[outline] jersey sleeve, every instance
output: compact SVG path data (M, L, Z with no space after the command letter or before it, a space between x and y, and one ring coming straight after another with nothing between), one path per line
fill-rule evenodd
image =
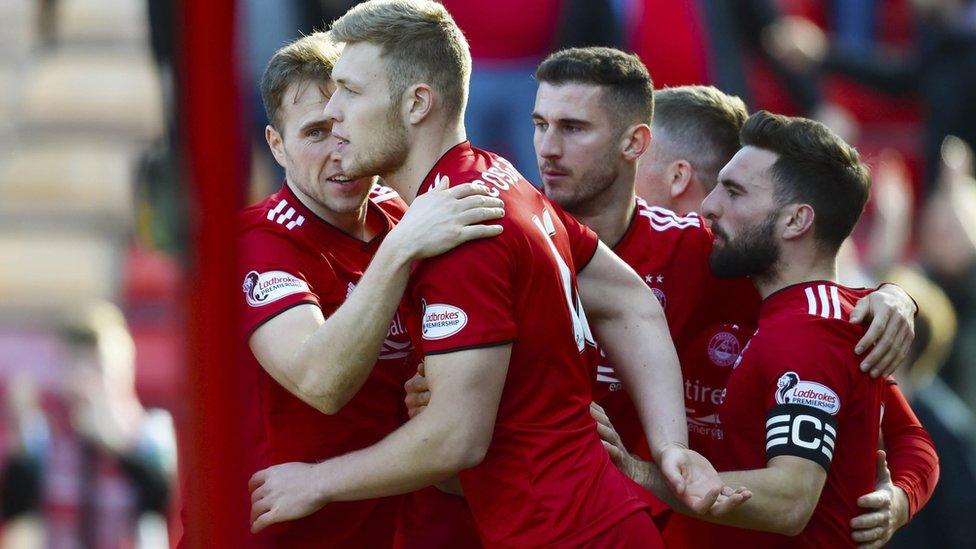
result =
M513 303L513 261L507 246L500 237L469 242L444 254L423 261L413 273L410 288L411 299L421 317L420 328L423 353L427 355L505 344L516 339L516 326Z
M809 325L801 331L784 329L779 333L763 333L766 344L759 349L765 372L764 386L767 413L765 420L767 460L784 455L809 459L829 471L838 434L838 415L848 401L852 387L849 369L840 349L847 349L849 343L833 341L829 331Z
M566 229L569 237L570 247L575 270L577 274L583 270L595 254L599 243L599 238L594 231L581 223L553 202L549 201L550 205L562 222Z
M251 230L240 237L240 256L239 279L241 284L242 328L246 339L261 325L286 310L303 303L319 306L319 298L302 267L301 254L297 246L282 236L267 231Z
M909 518L913 517L927 502L933 493L939 478L939 460L932 439L918 420L904 396L893 381L886 383L883 397L884 409L881 426L887 460L893 483L905 492L909 503Z

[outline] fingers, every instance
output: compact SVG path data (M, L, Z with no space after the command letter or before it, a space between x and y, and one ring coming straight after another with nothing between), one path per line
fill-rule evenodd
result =
M480 183L465 183L451 188L450 193L454 198L461 199L473 196L487 196L491 192L487 185Z
M255 521L262 515L270 511L271 508L270 499L262 499L252 503L250 514L250 520L252 524L252 532L257 531L253 529Z
M449 189L450 185L450 181L448 176L442 176L438 174L435 180L435 183L431 190L445 190Z
M499 225L471 225L462 228L459 237L460 243L467 242L473 240L500 235L503 231L503 227Z
M863 354L865 350L873 346L882 335L888 322L888 317L890 313L889 309L884 309L875 315L865 334L857 344L854 350L859 354ZM862 364L862 371L867 371L867 367Z
M504 202L498 198L482 195L471 195L458 200L457 203L460 211L476 208L500 208L504 209Z
M703 513L710 510L715 504L722 491L722 487L713 487L707 491L705 495L696 501L690 502L692 510L697 513Z
M857 501L858 506L865 509L881 509L890 507L890 498L885 490L878 490L859 497Z
M887 371L893 370L897 367L900 351L900 327L893 321L888 323L883 335L862 363L862 371L865 371L864 364L868 364L871 370L870 373L871 377L877 377Z
M865 544L859 544L857 549L879 549L885 545L886 541L882 539L880 540L876 540L872 542Z
M257 517L257 519L252 522L251 531L252 533L256 533L268 526L277 522L273 512L268 510Z
M855 541L864 543L872 542L883 538L885 533L885 529L881 527L877 527L866 530L859 530L852 533L852 537Z
M884 450L878 450L877 454L876 475L878 482L890 482L890 472L887 465L886 458L886 454Z
M622 447L622 444L618 434L613 428L601 423L597 423L597 430L601 440L605 441L618 447Z
M619 467L623 462L624 455L622 451L616 446L604 440L600 440L606 450L610 456L612 462Z
M425 363L422 361L418 364L417 369L417 374L421 376L425 376Z
M890 513L886 511L878 511L857 516L850 521L851 528L854 530L863 530L886 525L889 521Z
M250 491L253 491L259 487L264 484L264 483L267 478L267 469L264 469L253 474L249 481L248 486Z
M457 218L458 222L463 225L471 225L502 218L505 214L505 209L498 207L478 207L468 209L459 214Z
M850 322L856 324L860 324L866 317L869 310L869 297L867 296L860 299L856 304L850 315ZM858 354L860 354L859 350Z

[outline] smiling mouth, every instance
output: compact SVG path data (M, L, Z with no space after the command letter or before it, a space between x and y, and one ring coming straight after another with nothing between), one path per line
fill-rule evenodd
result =
M328 178L327 177L327 181L338 184L342 185L347 184L352 182L353 180L343 175L336 175Z

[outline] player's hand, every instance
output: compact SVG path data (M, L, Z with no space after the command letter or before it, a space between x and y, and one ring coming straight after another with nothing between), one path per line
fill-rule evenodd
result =
M251 531L255 533L272 524L302 518L315 512L327 503L325 498L314 481L315 477L315 465L303 463L286 463L267 468L254 474L249 481L252 502L250 518L252 524Z
M597 403L591 403L590 408L591 416L597 421L597 431L605 448L616 466L627 476L639 484L643 483L640 465L640 461L632 456L625 447L605 411Z
M396 246L402 247L411 260L436 256L470 240L494 236L502 232L501 225L484 225L480 223L504 217L504 204L500 199L488 196L489 190L486 185L478 183L467 183L449 188L449 177L441 176L431 190L416 199L398 224L386 238L394 238Z
M884 451L878 451L877 474L878 480L876 490L860 497L856 502L865 512L851 520L852 538L861 549L873 549L883 547L896 531L908 521L907 497L901 489L893 485L887 465Z
M404 388L406 393L405 402L409 418L412 418L419 413L426 407L430 400L430 388L424 373L424 364L421 362L418 366L418 373L404 384Z
M859 324L870 318L871 322L866 333L856 345L855 352L862 354L873 346L872 350L863 360L860 367L863 372L870 372L870 376L874 378L890 375L902 362L909 351L914 338L914 316L916 311L915 304L904 290L894 284L884 284L876 291L859 300L851 314L851 323Z
M737 490L726 486L710 462L700 454L690 449L672 445L662 451L659 458L659 465L666 481L681 503L697 514L706 514L718 501L720 496L738 493L743 494L747 491L743 488Z

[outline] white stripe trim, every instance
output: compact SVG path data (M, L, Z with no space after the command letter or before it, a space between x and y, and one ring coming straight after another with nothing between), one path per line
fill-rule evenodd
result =
M806 287L805 292L808 303L808 314L813 315L817 315L817 308L816 299L814 295L813 291L811 287Z
M301 226L303 223L305 219L303 215L299 215L298 218L291 221L286 225L286 228L290 230L292 229L296 226Z
M601 374L598 374L596 378L598 382L613 383L620 383L619 379Z
M684 227L700 227L700 220L696 217L678 217L671 215L664 215L653 212L653 211L646 210L639 213L648 218L653 222L664 224L673 224Z
M276 207L268 212L267 219L269 221L273 220L275 216L279 214L282 209L287 205L287 201L283 199L276 205Z
M825 285L818 285L818 293L822 309L820 312L820 316L827 319L830 315L830 307L828 301L826 289Z
M394 192L395 193L390 193L376 196L371 199L374 203L379 203L387 201L398 197L398 194Z
M833 318L837 319L841 319L841 308L839 300L838 290L836 286L831 286L830 289L831 300L833 308Z
M828 424L825 424L824 427L827 432L834 437L836 437L836 431L833 427Z
M772 447L780 445L787 444L789 439L788 437L782 437L774 439L768 441L766 447L767 452Z
M615 371L612 367L606 366L601 366L597 365L597 371L601 373L612 373Z
M830 437L831 436L825 434L822 438L822 440L823 444L828 445L828 443L831 450L835 447L835 443L834 439Z
M821 451L827 456L829 460L832 460L832 451L830 450L825 446L821 446Z
M790 429L790 425L783 425L781 426L772 428L767 431L767 439L771 438L777 435L788 434Z
M292 218L292 216L296 213L294 208L289 207L289 209L283 214L278 217L276 221L277 223L282 224L287 220Z
M770 418L766 423L767 428L772 425L776 423L787 422L791 419L789 415L780 415Z

